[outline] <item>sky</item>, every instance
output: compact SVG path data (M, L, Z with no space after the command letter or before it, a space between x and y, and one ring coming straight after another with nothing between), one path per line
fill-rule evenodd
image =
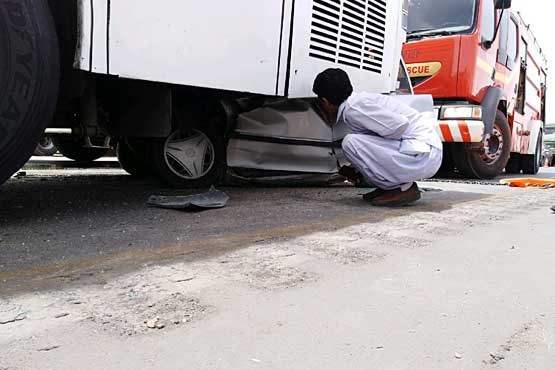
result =
M547 122L555 122L555 44L553 41L553 17L550 10L555 9L555 2L552 0L513 0L512 5L513 9L520 12L526 23L529 23L532 31L536 37L548 60L548 81L547 86L548 88L546 110L547 108Z

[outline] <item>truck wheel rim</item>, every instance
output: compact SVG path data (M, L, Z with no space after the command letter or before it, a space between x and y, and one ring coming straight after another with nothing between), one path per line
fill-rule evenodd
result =
M484 150L482 154L482 158L485 163L491 164L495 162L500 158L504 148L504 141L501 133L497 127L495 126L491 135L485 140L484 145Z
M206 134L198 130L193 130L186 132L177 131L170 135L166 141L164 146L165 162L169 169L176 175L181 178L188 180L200 179L208 174L214 166L215 158L215 150L213 144Z

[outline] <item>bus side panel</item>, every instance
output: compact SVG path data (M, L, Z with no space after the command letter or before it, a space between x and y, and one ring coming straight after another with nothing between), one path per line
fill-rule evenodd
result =
M80 69L90 70L87 64L91 62L93 71L129 78L192 86L275 95L276 91L281 35L283 0L239 0L235 1L217 0L200 2L195 0L166 0L155 2L148 0L127 0L111 1L109 9L103 12L105 6L93 9L94 27L89 31L91 15L85 1L81 0L84 17L82 44L85 48L90 45L87 41L92 32L93 46L92 61L87 56L87 50L82 50ZM106 53L95 51L104 47L108 48Z

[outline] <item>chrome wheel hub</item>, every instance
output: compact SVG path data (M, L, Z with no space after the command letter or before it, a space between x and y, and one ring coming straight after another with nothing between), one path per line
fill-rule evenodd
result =
M214 166L215 160L215 150L213 144L206 134L198 130L192 130L187 132L176 131L165 141L164 150L165 160L168 167L172 172L183 179L192 180L199 179L208 174Z
M504 142L503 137L497 126L494 126L493 132L488 136L484 142L484 148L481 156L483 161L490 164L496 162L500 158L504 148Z

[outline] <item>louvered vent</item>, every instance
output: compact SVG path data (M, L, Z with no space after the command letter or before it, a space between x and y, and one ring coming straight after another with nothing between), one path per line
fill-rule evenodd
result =
M310 47L310 56L316 58L381 74L382 69L386 19L386 0L313 0Z

